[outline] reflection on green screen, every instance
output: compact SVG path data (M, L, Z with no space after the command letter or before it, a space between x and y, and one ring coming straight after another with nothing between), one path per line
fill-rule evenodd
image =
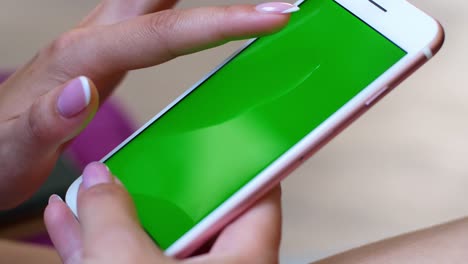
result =
M123 148L105 162L128 189L135 201L142 224L158 245L164 249L168 247L264 169L324 121L405 55L405 52L331 0L309 0L302 4L300 12L293 14L289 25L280 32L256 41Z

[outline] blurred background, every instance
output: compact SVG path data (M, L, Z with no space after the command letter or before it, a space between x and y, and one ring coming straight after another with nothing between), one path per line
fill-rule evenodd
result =
M283 263L304 263L370 242L465 216L468 212L468 201L467 197L468 181L468 82L466 71L468 67L468 36L465 31L468 24L468 4L458 0L413 0L412 3L439 19L446 29L446 42L441 52L431 61L290 176L284 183L284 237L281 252ZM29 60L39 48L76 23L97 4L98 0L69 1L65 0L3 0L0 5L0 69L14 69ZM138 125L144 123L242 44L235 42L215 49L180 58L160 66L131 73L115 95ZM181 1L179 8L195 6L261 2L254 0L200 0L196 1Z

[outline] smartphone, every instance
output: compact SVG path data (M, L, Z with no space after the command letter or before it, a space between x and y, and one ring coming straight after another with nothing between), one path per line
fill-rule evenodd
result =
M135 202L141 223L156 244L168 255L182 258L189 255L288 175L294 169L434 55L442 46L444 34L439 23L404 0L306 0L297 2L300 11L293 14L289 23L283 30L271 35L251 40L242 48L186 92L110 153L102 160L123 183ZM69 189L65 199L76 215L77 192L81 181L80 177Z

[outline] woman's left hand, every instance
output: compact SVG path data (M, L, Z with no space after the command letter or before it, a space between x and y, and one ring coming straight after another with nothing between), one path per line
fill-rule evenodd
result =
M103 100L109 95L124 76L127 71L156 65L182 55L221 44L230 40L270 33L278 30L287 23L289 16L281 13L291 5L278 3L269 4L258 7L250 5L200 8L185 10L169 9L177 2L174 0L103 0L101 4L75 28L63 34L39 51L33 59L18 71L0 87L0 210L13 207L33 194L46 179L63 149L83 128L98 108L99 100Z

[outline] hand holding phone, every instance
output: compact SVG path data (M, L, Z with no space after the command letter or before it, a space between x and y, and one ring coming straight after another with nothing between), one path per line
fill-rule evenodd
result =
M302 10L292 15L290 23L284 30L273 35L253 40L176 100L102 160L126 186L135 202L141 222L156 244L170 256L184 257L191 253L279 182L300 164L435 54L442 45L443 31L437 22L404 0L308 0L296 3ZM76 211L76 197L81 178L70 187L66 199L72 210Z
M140 225L135 213L135 208L131 199L122 185L117 182L105 165L96 162L87 166L82 174L84 183L80 192L79 223L65 203L57 196L52 196L45 212L45 224L58 253L65 264L88 263L145 263L170 264L180 263L163 255L160 250L146 234ZM281 214L280 191L277 187L265 197L256 203L253 208L231 224L218 236L214 245L208 252L193 259L198 263L255 263L277 263L281 230ZM249 239L256 236L255 240Z

